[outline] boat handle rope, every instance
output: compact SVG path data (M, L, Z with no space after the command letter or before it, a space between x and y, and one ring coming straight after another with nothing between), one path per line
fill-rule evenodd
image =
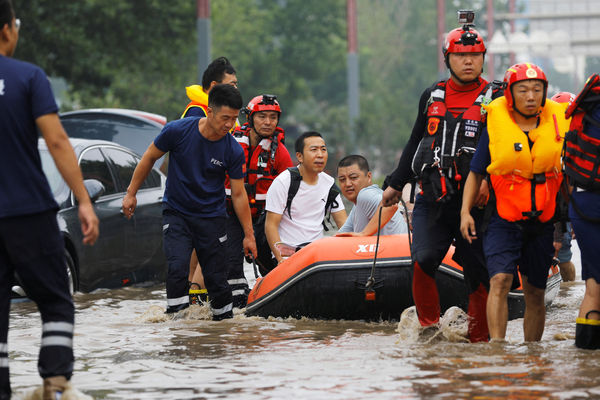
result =
M383 206L380 206L378 214L378 226L377 233L376 246L373 260L373 264L371 270L371 274L367 280L365 287L365 301L375 301L376 297L374 288L375 280L374 276L379 245L380 236L381 230L381 222Z
M254 271L255 279L258 279L259 277L257 266L255 260L255 259L252 253L250 251L250 257L252 261Z
M412 247L411 226L411 222L409 219L409 211L404 199L400 198L400 202L402 205L404 209L404 214L407 226L408 237L409 247L409 252L411 251ZM411 254L411 260L412 258L412 252Z

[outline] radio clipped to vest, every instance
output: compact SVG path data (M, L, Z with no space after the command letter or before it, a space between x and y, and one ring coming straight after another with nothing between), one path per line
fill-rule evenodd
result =
M485 119L485 111L480 105L489 103L501 87L495 82L486 85L481 91L473 104L456 118L448 111L445 102L446 85L448 81L441 81L432 87L426 110L427 116L426 131L419 144L412 162L412 170L421 181L422 193L426 198L442 203L449 202L462 189L462 185L469 172L469 167L479 139Z

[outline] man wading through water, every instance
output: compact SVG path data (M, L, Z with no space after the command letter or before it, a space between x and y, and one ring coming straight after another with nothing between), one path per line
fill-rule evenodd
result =
M232 292L228 283L225 259L226 239L225 176L229 175L231 186L233 206L243 228L244 235L243 244L244 252L256 255L256 248L249 206L243 180L245 169L244 151L229 132L235 123L243 101L239 91L231 85L221 84L213 87L209 95L206 118L191 117L169 122L146 151L135 170L122 205L124 215L131 218L136 206L136 193L156 161L168 151L170 152L169 167L163 203L163 243L168 263L167 288L167 314L189 307L188 280L190 254L194 248L202 266L214 321L233 317Z
M19 37L20 23L9 0L0 0L0 299L0 400L11 399L11 390L9 378L8 336L11 289L14 273L17 272L30 299L36 302L42 318L42 335L37 369L43 379L43 399L55 399L68 388L74 365L73 349L74 307L69 288L65 262L64 242L57 223L57 205L43 171L37 146L39 130L60 173L76 197L83 243L92 245L99 235L99 223L84 185L75 154L57 114L58 109L45 72L35 65L12 59Z
M398 202L405 184L417 176L422 190L417 196L413 212L413 239L411 251L414 269L412 290L420 324L425 328L423 332L439 328L440 310L439 296L435 280L435 273L454 240L456 248L453 258L463 267L465 279L469 294L469 337L472 342L488 341L486 309L488 278L480 239L469 244L460 234L460 208L464 181L468 173L470 160L475 150L485 119L481 109L482 104L490 101L496 94L491 85L481 78L486 49L481 35L472 28L473 12L466 12L465 25L448 33L442 50L451 75L450 79L439 82L424 91L420 99L417 117L409 140L403 151L398 166L388 180L389 187L384 191L382 201L387 207ZM482 185L476 204L483 206L487 198L487 185ZM483 210L476 208L471 212L478 224L482 222Z

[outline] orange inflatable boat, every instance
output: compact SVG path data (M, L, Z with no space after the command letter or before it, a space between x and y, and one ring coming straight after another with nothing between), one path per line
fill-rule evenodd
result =
M381 320L399 320L402 311L414 304L411 291L412 279L412 267L407 235L381 236L374 270L373 263L377 237L327 237L312 243L301 249L279 265L264 277L258 279L249 296L245 314L252 316L360 320L374 321ZM468 296L461 267L452 260L453 247L437 271L436 278L442 312L454 305L467 310ZM509 292L509 319L522 318L524 311L524 297L521 288ZM546 292L546 304L550 304L559 292L561 278L557 267L553 266L549 270ZM372 290L367 290L367 283L373 272Z

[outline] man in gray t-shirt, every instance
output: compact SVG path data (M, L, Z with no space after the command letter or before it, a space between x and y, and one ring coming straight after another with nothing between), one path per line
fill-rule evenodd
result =
M369 236L377 233L378 225L378 215L383 191L376 184L372 184L372 178L367 160L361 155L350 155L343 158L338 165L338 180L342 194L354 205L345 223L339 230L337 236ZM397 206L393 207L383 207L381 219L381 235L407 233L407 227L404 217Z

